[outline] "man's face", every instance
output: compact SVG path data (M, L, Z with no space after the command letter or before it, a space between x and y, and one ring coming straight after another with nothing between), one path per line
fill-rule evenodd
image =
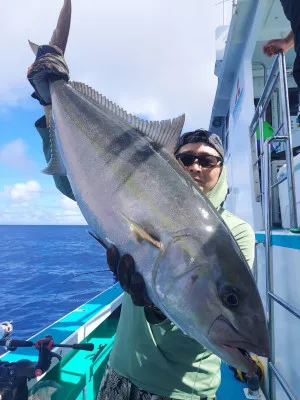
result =
M176 155L185 153L197 155L201 156L200 159L200 164L196 158L191 165L185 166L179 157L178 161L191 176L206 196L212 190L217 182L219 178L221 172L222 166L222 162L218 161L220 154L212 147L204 143L190 143L183 145L178 151ZM208 165L209 167L200 165L203 159L203 165Z

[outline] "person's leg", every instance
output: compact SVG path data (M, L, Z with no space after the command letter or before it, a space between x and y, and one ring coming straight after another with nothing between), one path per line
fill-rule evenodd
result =
M97 398L97 400L130 400L130 396L131 384L128 379L119 375L108 365L105 371L100 387Z
M132 383L130 395L130 400L176 400L176 399L168 397L163 396L159 396L149 392L141 390L134 385ZM217 400L216 398L212 398L193 396L198 400Z
M97 400L175 400L175 399L163 396L159 396L149 392L140 389L133 384L126 378L119 375L108 365L105 372L102 380L97 398ZM201 397L201 400L217 400L212 398Z
M300 49L297 54L296 52L296 56L293 69L293 73L294 79L297 85L298 89L298 113L297 122L297 126L300 127Z

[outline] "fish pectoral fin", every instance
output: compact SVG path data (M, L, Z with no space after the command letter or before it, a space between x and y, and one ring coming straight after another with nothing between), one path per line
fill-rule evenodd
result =
M144 240L145 240L154 246L158 248L162 248L162 243L150 234L142 227L124 215L125 214L120 213L123 218L128 222L130 229L132 232L136 240L140 243Z
M55 126L54 121L52 116L51 114L50 123L50 141L51 157L47 167L42 170L41 172L45 174L50 175L67 176L67 172L63 162L61 158L59 150L56 139L55 130Z

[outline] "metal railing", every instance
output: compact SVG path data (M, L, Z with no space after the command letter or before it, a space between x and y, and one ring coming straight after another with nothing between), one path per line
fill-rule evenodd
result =
M294 177L293 164L292 138L291 129L288 92L285 57L283 53L279 53L276 57L274 61L269 74L250 126L250 131L252 155L254 172L255 185L257 201L261 201L263 193L260 189L261 188L258 170L261 163L261 172L265 171L264 164L264 151L263 146L264 140L263 131L263 127L265 112L279 79L280 81L282 112L282 122L273 137L273 140L283 140L287 143L285 148L288 186L290 215L290 228L298 228L297 218L296 201ZM260 155L258 156L257 146L255 138L256 129L259 126L260 135ZM262 187L264 187L264 173L261 175ZM283 128L284 134L284 138L278 136ZM277 182L271 186L274 187L286 179L282 179L280 182Z
M273 268L271 247L272 229L272 189L287 178L288 186L290 214L290 228L298 228L295 190L293 158L289 103L288 92L285 57L283 53L279 53L274 60L261 97L258 104L250 126L251 148L254 162L253 164L256 189L256 200L262 202L262 207L265 235L266 279L266 292L267 296L266 311L268 325L270 337L271 351L270 358L268 363L269 377L269 384L270 398L273 400L274 386L274 382L273 377L275 377L290 400L296 400L296 396L293 393L288 384L275 365L274 342L274 301L283 307L295 316L300 319L300 311L282 299L273 292ZM282 117L282 122L274 136L264 140L263 127L265 112L279 79L280 86ZM286 168L287 176L273 184L271 181L271 162L270 145L275 141L285 141ZM258 153L255 133L258 126L260 130L260 156ZM262 184L259 182L261 177ZM283 134L279 135L282 130ZM262 186L263 190L259 190Z
M267 79L267 69L266 65L262 62L252 62L252 67L255 66L261 67L257 69L263 69L263 81L264 87Z

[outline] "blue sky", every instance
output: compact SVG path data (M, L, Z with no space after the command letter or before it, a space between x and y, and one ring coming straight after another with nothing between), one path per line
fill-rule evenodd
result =
M147 0L143 1L129 0L125 3L121 0L112 0L109 4L101 0L97 2L84 2L73 1L72 23L66 57L71 73L71 79L83 81L101 92L131 113L145 115L154 120L173 118L184 112L186 116L185 130L208 126L217 80L213 73L215 60L215 28L222 23L222 8L213 1L209 2L170 0ZM7 33L7 39L0 42L0 53L9 55L1 66L0 97L0 224L81 224L85 222L76 204L63 196L56 190L52 178L40 172L45 166L41 140L33 124L42 114L42 107L29 96L33 91L26 78L26 70L34 59L26 39L43 44L49 42L63 0L54 0L41 4L39 0L24 2L12 0L2 16L2 31ZM225 12L225 23L230 21L230 7L227 1ZM42 20L41 10L46 17Z
M29 99L27 104L31 108L19 107L8 108L1 116L0 157L0 224L34 224L85 223L75 203L61 195L54 186L52 177L40 172L46 165L42 149L42 141L33 124L42 114L41 107L37 106L33 100Z

